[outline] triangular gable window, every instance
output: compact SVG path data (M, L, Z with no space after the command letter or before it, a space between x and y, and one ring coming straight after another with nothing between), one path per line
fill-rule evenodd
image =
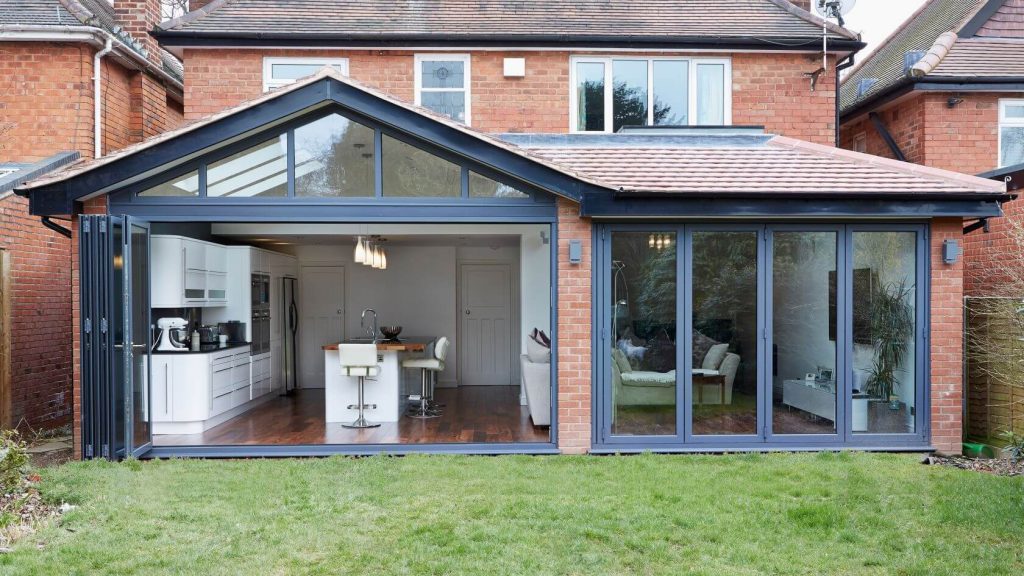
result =
M462 198L477 201L528 201L532 197L520 188L497 180L463 164L459 157L434 153L399 136L354 120L336 111L308 120L295 121L272 136L255 136L233 145L214 157L195 161L197 165L183 166L184 172L169 180L156 177L138 187L137 198L170 201L189 198L211 198L244 201L359 199L379 198L433 200Z

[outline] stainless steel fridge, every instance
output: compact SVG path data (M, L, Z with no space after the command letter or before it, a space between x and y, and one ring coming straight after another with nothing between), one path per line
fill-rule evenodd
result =
M297 278L283 277L282 282L282 310L285 321L284 327L283 356L283 376L284 386L283 395L290 395L297 387L297 334L299 323L299 312L297 302Z

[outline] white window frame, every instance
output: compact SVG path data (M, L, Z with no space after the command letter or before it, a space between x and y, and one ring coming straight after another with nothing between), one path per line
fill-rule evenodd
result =
M349 76L349 59L344 57L335 58L313 57L264 57L263 62L263 91L267 92L274 89L294 83L297 80L289 79L285 79L277 80L272 77L273 66L277 64L285 64L316 65L320 67L332 66L339 68L343 75Z
M414 71L415 105L422 106L422 92L465 92L465 125L471 125L471 84L472 80L471 69L471 56L467 53L416 53L414 57ZM464 87L460 89L454 88L422 88L422 63L432 61L460 61L464 63Z
M570 133L588 134L613 133L613 60L645 60L648 64L648 125L653 125L654 108L652 102L654 97L653 82L653 61L688 61L688 126L698 126L695 122L697 115L697 67L702 64L719 64L724 66L723 90L724 98L724 126L732 125L732 71L730 58L698 58L682 56L643 56L617 55L613 56L570 56L570 98L569 125ZM605 81L604 115L606 120L603 131L595 131L579 130L577 126L578 101L577 80L577 63L599 63L604 65Z
M1024 99L999 99L998 127L998 138L997 142L998 150L998 167L1001 168L1007 165L1004 161L1002 141L1003 137L1003 127L1024 128L1024 118L1006 118L1006 110L1008 106L1024 106Z

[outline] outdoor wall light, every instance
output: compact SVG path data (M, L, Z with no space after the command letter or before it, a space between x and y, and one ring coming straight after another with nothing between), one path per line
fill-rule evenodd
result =
M579 265L582 261L582 244L580 240L569 240L569 264Z
M951 265L956 263L961 253L958 241L954 239L948 239L943 241L943 262L946 264Z

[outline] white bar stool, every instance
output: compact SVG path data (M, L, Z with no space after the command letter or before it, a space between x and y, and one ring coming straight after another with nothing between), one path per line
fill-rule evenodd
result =
M440 411L435 408L431 407L432 393L431 383L438 373L444 370L447 350L450 342L447 337L442 336L435 341L432 357L426 357L410 359L402 361L402 368L421 369L421 392L418 406L411 407L408 416L422 419L440 417Z
M354 405L349 405L347 409L358 409L358 417L353 423L341 425L346 428L368 428L379 427L380 423L370 423L365 419L364 410L368 408L377 409L375 404L364 404L364 397L365 377L376 377L379 370L376 344L340 344L338 348L342 375L358 378L358 403Z

